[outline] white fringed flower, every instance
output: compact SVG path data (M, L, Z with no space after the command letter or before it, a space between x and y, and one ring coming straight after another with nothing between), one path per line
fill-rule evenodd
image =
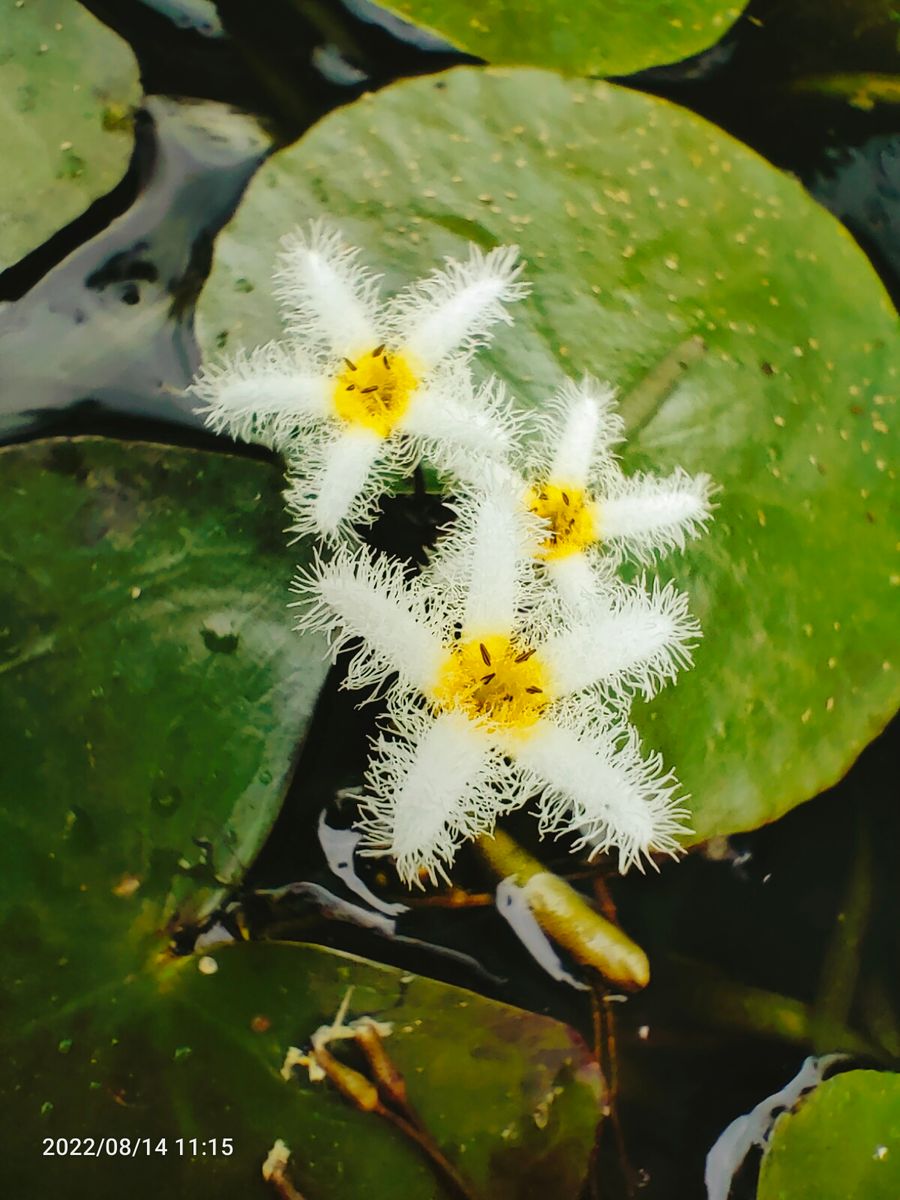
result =
M656 852L676 854L687 813L676 798L677 785L655 754L642 759L634 733L607 700L610 690L633 685L647 691L687 659L686 637L697 632L673 592L624 589L595 621L589 612L548 615L545 607L532 608L534 524L510 499L488 494L475 503L473 515L447 536L449 557L459 565L453 587L429 570L412 580L398 563L345 548L295 581L303 611L297 628L327 631L334 653L354 644L345 686L387 688L387 733L377 739L368 774L362 821L364 853L394 856L400 876L409 883L445 877L460 842L492 829L496 816L537 795L543 829L574 833L593 854L616 847L621 871Z
M379 303L376 278L358 262L358 250L344 246L338 234L315 222L308 233L297 232L284 239L275 289L286 315L288 339L239 355L224 365L206 367L191 387L210 426L238 438L263 442L285 452L292 480L287 496L297 533L315 533L333 542L354 524L372 519L379 499L394 478L425 456L440 468L454 455L470 463L506 457L514 437L511 412L497 383L474 389L467 365L474 352L489 341L493 324L510 321L506 306L524 295L516 246L500 247L485 254L473 246L466 262L451 261L384 304Z
M567 381L535 420L535 433L524 470L528 483L524 504L545 522L546 533L538 555L563 598L576 604L603 591L617 562L627 557L649 564L657 553L684 546L687 538L700 533L711 517L710 501L711 481L706 474L691 476L679 468L666 478L643 473L625 476L612 449L623 437L623 422L613 406L613 391L586 378L579 386Z

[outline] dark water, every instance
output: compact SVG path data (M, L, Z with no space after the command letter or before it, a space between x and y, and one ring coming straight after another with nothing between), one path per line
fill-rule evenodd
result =
M213 238L232 213L252 173L272 147L291 141L330 109L400 77L436 71L469 59L360 0L339 3L157 0L91 0L86 6L133 43L150 100L138 122L136 148L128 175L115 190L0 279L0 437L87 431L213 445L180 396L198 363L192 309L208 269ZM828 993L834 972L862 980L847 1020L880 1042L879 1061L900 1053L898 980L887 964L900 961L895 864L900 817L887 780L896 777L896 739L890 730L871 746L839 787L769 828L734 839L713 857L699 854L655 877L610 881L623 925L650 953L655 979L646 992L615 1011L625 1154L607 1123L602 1190L594 1180L590 1196L701 1197L704 1154L725 1125L794 1075L811 1046L790 1041L736 1019L728 997L716 999L718 978L815 1003ZM594 1039L593 1013L585 993L549 978L490 905L452 910L418 905L393 918L359 923L360 900L328 869L316 831L321 810L336 827L349 819L335 806L335 792L360 778L370 721L332 683L325 691L286 808L244 887L221 916L231 923L240 915L257 935L309 938L433 975L569 1021ZM812 35L795 5L758 0L718 46L687 62L622 81L692 107L794 174L847 224L896 298L900 293L900 146L895 108L863 109L792 86L801 77L855 65L844 40ZM432 536L441 515L435 501L421 496L391 503L375 535L383 545L410 557ZM848 883L861 854L871 855L871 897L859 912L859 948L845 946L837 916L848 907ZM456 876L461 887L484 887L474 863L463 853ZM565 847L550 848L551 864L569 870ZM390 896L391 879L369 874L365 881ZM512 831L528 844L534 832L525 820ZM752 1163L740 1186L753 1195ZM292 893L268 894L295 882L304 885Z

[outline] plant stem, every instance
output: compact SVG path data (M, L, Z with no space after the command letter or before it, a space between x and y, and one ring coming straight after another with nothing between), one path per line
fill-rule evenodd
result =
M595 911L582 895L561 878L550 872L503 831L498 829L489 837L484 835L476 840L477 849L499 879L511 879L521 890L525 900L542 930L581 963L595 970L614 987L629 991L640 990L650 981L649 961L644 951L617 926Z

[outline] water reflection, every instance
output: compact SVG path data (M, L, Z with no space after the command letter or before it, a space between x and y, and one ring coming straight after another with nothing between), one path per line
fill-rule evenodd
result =
M125 413L191 425L201 424L182 392L198 365L198 352L193 330L194 303L210 266L214 236L231 216L247 183L270 148L270 140L255 118L214 101L189 101L149 96L138 120L135 152L140 188L135 203L106 229L66 257L19 299L0 307L0 436L7 439L31 432L50 416L80 401L91 400Z

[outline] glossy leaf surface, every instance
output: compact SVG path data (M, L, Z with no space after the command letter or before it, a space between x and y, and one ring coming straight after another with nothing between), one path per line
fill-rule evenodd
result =
M131 114L140 97L138 65L128 45L74 0L0 0L0 159L6 166L0 182L0 269L16 261L86 209L89 204L121 181L132 149Z
M333 114L304 140L266 163L218 245L215 268L201 302L207 351L265 342L281 330L269 279L280 235L311 216L330 215L392 289L425 272L444 254L463 256L470 239L483 247L519 242L534 291L478 365L498 371L522 405L538 405L564 378L589 372L618 386L629 431L625 469L707 471L720 487L714 528L662 568L688 588L705 633L692 670L636 717L648 741L662 749L690 792L696 839L758 826L833 783L894 711L899 694L890 633L898 619L898 579L890 565L897 529L890 507L897 450L895 409L898 350L895 316L874 271L846 232L791 180L709 124L674 105L607 84L565 80L545 72L460 69L443 78L403 83Z
M783 1114L777 1122L763 1160L758 1190L758 1200L858 1200L893 1200L900 1192L900 1075L887 1072L857 1070L836 1076L820 1085L791 1112Z
M494 64L535 65L582 75L622 75L653 66L680 60L707 48L719 39L739 14L741 6L714 0L638 0L624 5L613 0L588 0L581 4L535 0L519 5L508 0L487 0L476 8L462 0L443 3L438 0L396 0L389 6L414 23L431 28L461 48Z

